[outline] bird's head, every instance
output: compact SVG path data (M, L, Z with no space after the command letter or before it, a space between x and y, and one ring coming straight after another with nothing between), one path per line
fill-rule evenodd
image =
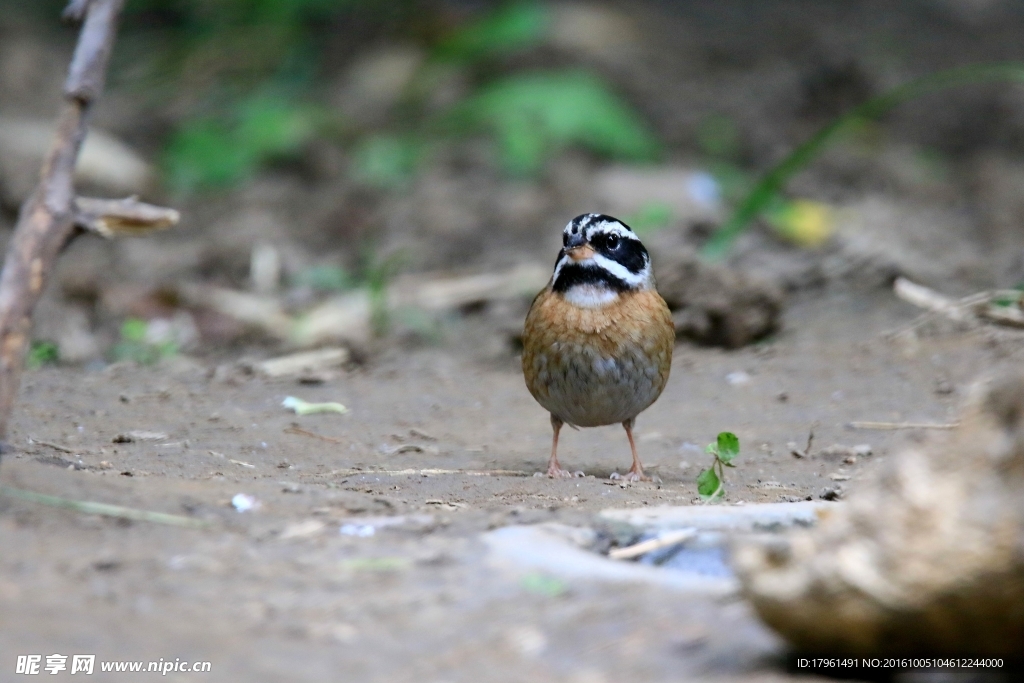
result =
M563 245L556 263L552 279L552 290L562 294L570 303L587 308L600 307L614 302L622 293L654 288L654 283L649 254L632 229L617 219L606 215L590 213L575 217L563 230Z

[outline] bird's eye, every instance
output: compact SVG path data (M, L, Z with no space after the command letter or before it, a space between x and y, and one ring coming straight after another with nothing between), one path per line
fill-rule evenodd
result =
M605 242L608 249L613 250L619 245L620 238L616 235L612 234L607 236Z

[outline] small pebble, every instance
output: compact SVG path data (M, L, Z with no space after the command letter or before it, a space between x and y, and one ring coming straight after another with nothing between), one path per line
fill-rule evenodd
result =
M231 501L232 506L239 512L245 512L255 509L259 506L259 502L252 496L247 494L239 493L234 496Z
M749 374L743 371L735 371L728 374L726 378L727 383L732 386L741 386L750 383L752 378Z

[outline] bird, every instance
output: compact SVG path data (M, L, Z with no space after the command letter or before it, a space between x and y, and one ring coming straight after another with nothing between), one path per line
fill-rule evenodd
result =
M524 323L522 368L528 390L539 404L550 413L553 436L547 475L554 478L575 476L560 466L557 455L560 430L565 423L575 428L622 424L632 452L632 466L624 476L613 473L612 478L630 481L650 480L643 470L632 434L636 418L659 398L669 378L675 335L670 309L657 291L650 255L633 230L620 220L603 214L587 213L572 219L563 230L562 245L549 284L534 298Z

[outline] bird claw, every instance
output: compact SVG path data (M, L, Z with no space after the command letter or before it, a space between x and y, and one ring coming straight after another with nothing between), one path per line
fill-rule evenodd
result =
M571 478L575 475L567 470L562 469L558 467L552 466L547 470L547 476L551 478Z
M610 475L610 479L629 483L641 481L652 481L651 477L643 474L642 471L638 472L632 469L622 476L618 472L614 472Z

